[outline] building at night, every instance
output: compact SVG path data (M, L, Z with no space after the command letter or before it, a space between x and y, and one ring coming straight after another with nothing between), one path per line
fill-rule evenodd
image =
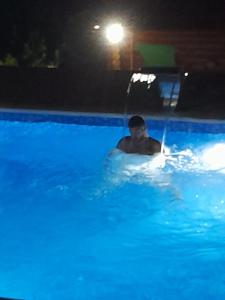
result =
M176 67L181 70L189 72L192 71L225 71L225 30L148 30L150 31L129 32L122 44L109 47L109 69L120 70L137 70L142 67Z

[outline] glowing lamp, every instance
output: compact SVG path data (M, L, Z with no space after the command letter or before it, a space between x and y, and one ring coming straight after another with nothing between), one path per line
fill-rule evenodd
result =
M100 25L97 25L97 23L94 27L95 31L96 30L100 29Z
M107 40L112 44L116 44L119 43L123 40L124 36L124 30L121 24L117 23L110 25L106 28L106 36Z

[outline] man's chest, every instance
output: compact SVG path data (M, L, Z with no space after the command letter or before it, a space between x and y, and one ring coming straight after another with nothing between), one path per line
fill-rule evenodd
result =
M148 152L148 143L145 141L139 141L135 142L131 140L131 141L128 142L126 146L127 149L126 150L127 153L133 153L146 154L144 153Z

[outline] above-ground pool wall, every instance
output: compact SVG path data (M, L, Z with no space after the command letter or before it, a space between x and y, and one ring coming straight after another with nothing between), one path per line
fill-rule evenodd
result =
M126 92L132 73L128 71L105 71L89 69L82 69L76 70L60 68L56 69L46 68L26 68L0 67L0 107L23 108L53 109L80 111L124 113L126 104L128 113L140 113L163 112L163 100L160 96L160 92L158 87L157 82L153 83L149 91L140 83L138 88L132 89L131 97L127 97ZM191 115L195 113L203 112L210 115L213 112L221 117L225 117L225 73L216 74L212 73L194 73L182 78L181 92L177 108L177 112Z

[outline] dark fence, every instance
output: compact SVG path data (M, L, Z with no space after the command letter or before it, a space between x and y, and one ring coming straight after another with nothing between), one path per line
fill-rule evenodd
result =
M113 111L117 112L124 108L124 102L126 98L126 91L130 76L130 72L108 72L78 69L80 70L41 68L34 69L30 68L10 68L0 67L0 102L1 106L12 107L20 107L46 109L76 110Z
M0 103L1 107L62 110L108 112L123 113L126 106L129 113L140 113L163 112L163 99L161 98L157 80L152 85L149 91L142 83L131 89L131 97L127 97L126 92L132 73L123 71L102 71L85 69L71 70L60 68L56 69L40 68L34 69L30 68L12 68L0 67ZM176 112L181 113L185 113L192 117L195 113L210 114L217 114L221 117L225 117L225 73L193 73L186 77L182 76L181 91Z
M211 118L216 118L225 119L225 73L194 73L183 79L180 96L176 110L177 113L184 114L190 116L201 116Z

